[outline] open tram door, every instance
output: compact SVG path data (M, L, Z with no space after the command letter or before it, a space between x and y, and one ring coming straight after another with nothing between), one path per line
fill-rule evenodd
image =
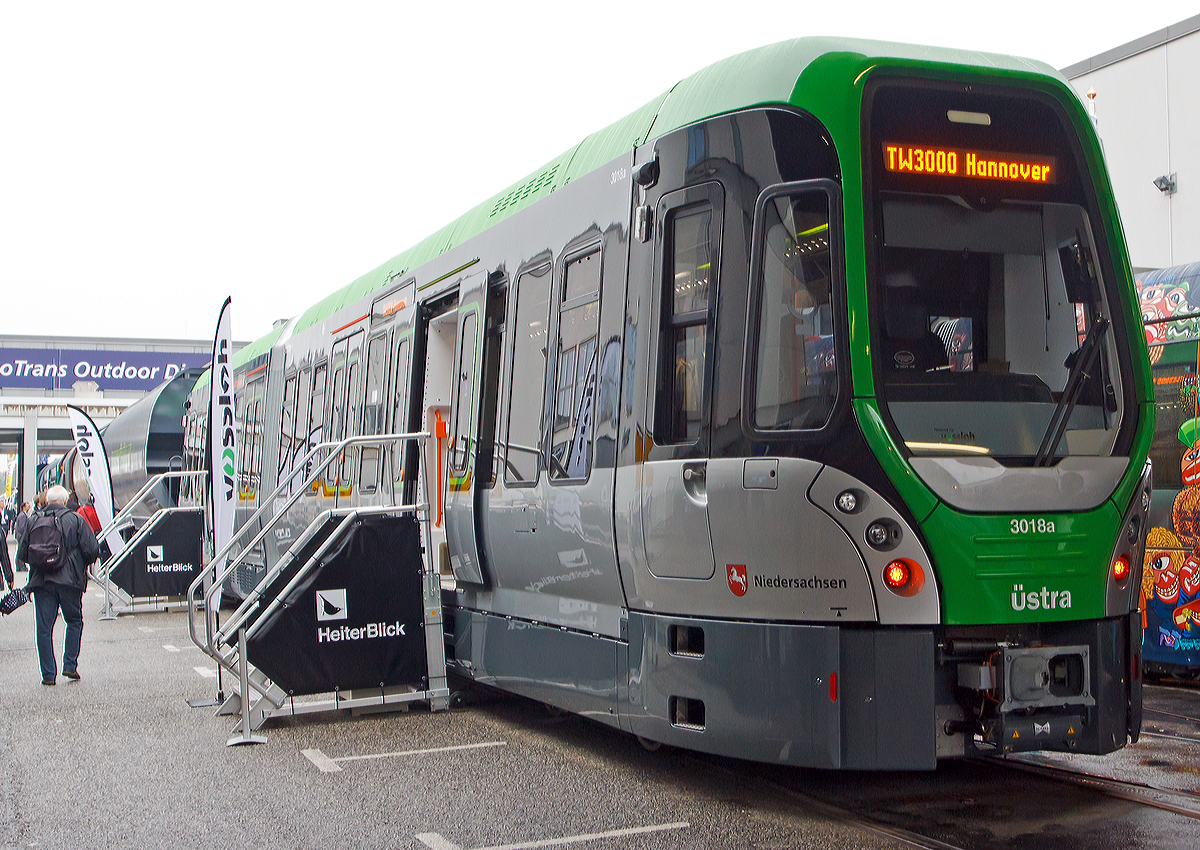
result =
M430 480L431 521L435 563L441 573L451 572L457 581L475 584L486 583L479 540L476 493L479 487L491 481L490 436L487 451L480 451L480 433L488 433L482 422L484 351L489 320L488 275L483 271L464 274L458 285L457 299L444 300L430 311L425 352L425 381L422 428L433 436L427 447L426 467Z

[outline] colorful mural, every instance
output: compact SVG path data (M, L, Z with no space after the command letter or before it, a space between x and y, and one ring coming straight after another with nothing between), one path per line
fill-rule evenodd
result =
M1147 338L1147 344L1153 348L1171 341L1200 339L1200 314L1200 299L1200 262L1137 275L1135 282L1138 291ZM1189 317L1167 321L1176 316Z
M1136 280L1154 375L1158 423L1152 455L1155 484L1141 590L1144 662L1154 671L1188 675L1200 674L1200 412L1198 394L1200 371L1200 263L1147 273Z

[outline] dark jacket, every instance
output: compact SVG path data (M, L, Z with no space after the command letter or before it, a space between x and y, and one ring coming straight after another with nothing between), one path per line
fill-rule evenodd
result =
M14 531L15 538L18 543L22 540L30 522L30 516L21 510L16 517Z
M49 580L44 576L40 567L29 562L27 534L20 540L17 553L18 559L30 566L30 576L26 587L36 589L49 581L54 584L67 585L79 590L87 590L87 566L97 559L100 552L99 543L85 519L62 505L52 503L29 519L30 527L37 515L57 515L67 553L65 565Z

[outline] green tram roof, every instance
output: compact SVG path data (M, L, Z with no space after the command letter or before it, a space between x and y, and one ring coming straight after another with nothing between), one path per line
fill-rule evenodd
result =
M718 61L684 79L627 116L594 133L515 184L498 193L393 258L311 306L291 323L291 333L300 333L354 303L384 288L394 276L409 272L555 191L575 178L588 173L654 138L698 121L740 109L773 104L797 103L802 94L804 73L819 60L852 64L861 73L879 59L900 60L907 63L934 62L1061 77L1053 67L1033 60L974 51L845 38L809 37L771 44ZM235 367L268 350L286 325L242 349L234 358Z
M231 359L231 363L234 369L268 352L290 322L282 322L265 335L257 339L235 352ZM211 378L211 367L198 378L190 393L208 385Z

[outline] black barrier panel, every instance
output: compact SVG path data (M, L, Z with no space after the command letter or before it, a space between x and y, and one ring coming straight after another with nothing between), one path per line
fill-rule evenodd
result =
M289 694L297 695L401 685L425 689L426 657L422 569L419 526L414 516L372 517L358 521L341 542L285 597L283 605L268 615L247 643L248 659ZM296 573L291 568L273 582L263 597L264 610Z
M185 595L202 564L203 511L198 509L175 511L164 515L148 534L111 570L111 581L132 597L173 596Z

